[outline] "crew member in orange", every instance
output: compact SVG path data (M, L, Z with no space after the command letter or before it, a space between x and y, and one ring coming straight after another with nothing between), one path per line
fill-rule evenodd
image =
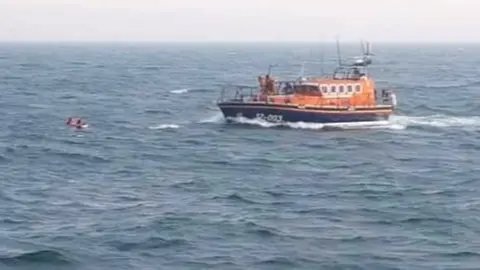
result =
M265 78L263 76L259 76L258 79L262 94L265 90L266 85Z
M274 86L274 80L269 77L271 76L267 75L266 76L266 90L267 94L274 94L275 91Z

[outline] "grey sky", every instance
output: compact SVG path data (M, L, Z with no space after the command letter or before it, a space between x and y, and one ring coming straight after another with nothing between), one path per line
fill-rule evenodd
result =
M480 26L480 2L476 0L307 0L138 0L0 0L0 40L7 41L35 40L64 41L80 40L89 41L213 41L217 40L232 41L264 40L285 41L309 41L332 40L338 35L342 41L356 41L362 38L366 38L372 41L446 41L451 42L480 41L480 37L477 33Z

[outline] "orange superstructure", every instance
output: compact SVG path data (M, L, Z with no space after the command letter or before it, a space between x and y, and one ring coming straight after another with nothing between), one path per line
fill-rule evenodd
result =
M261 90L257 100L267 100L271 103L290 103L302 105L325 106L347 106L352 107L365 106L369 107L376 106L377 102L377 95L375 81L369 77L364 75L354 79L313 78L312 78L296 84L292 86L294 92L290 94L286 93L285 88L281 89L273 88L275 80L271 78L260 76L259 78Z

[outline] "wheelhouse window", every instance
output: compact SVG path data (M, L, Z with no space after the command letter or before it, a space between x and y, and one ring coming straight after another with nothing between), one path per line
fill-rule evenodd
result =
M339 86L339 93L344 93L345 90L343 85Z
M353 86L351 85L347 85L347 91L348 93L352 93L353 91Z
M300 85L295 85L294 90L295 92L300 93L318 92L320 92L319 86L317 85L309 85L302 84Z
M361 91L361 86L357 84L356 86L355 84L355 92L360 93Z
M332 93L336 93L336 86L331 86L330 89L331 94Z
M328 92L328 86L324 85L322 85L321 88L321 90L323 94L327 94Z

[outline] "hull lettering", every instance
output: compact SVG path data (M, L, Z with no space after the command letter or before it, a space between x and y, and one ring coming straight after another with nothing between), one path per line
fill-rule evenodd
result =
M275 115L269 114L266 116L262 113L257 113L255 117L269 122L282 122L283 120L283 116L281 115Z

